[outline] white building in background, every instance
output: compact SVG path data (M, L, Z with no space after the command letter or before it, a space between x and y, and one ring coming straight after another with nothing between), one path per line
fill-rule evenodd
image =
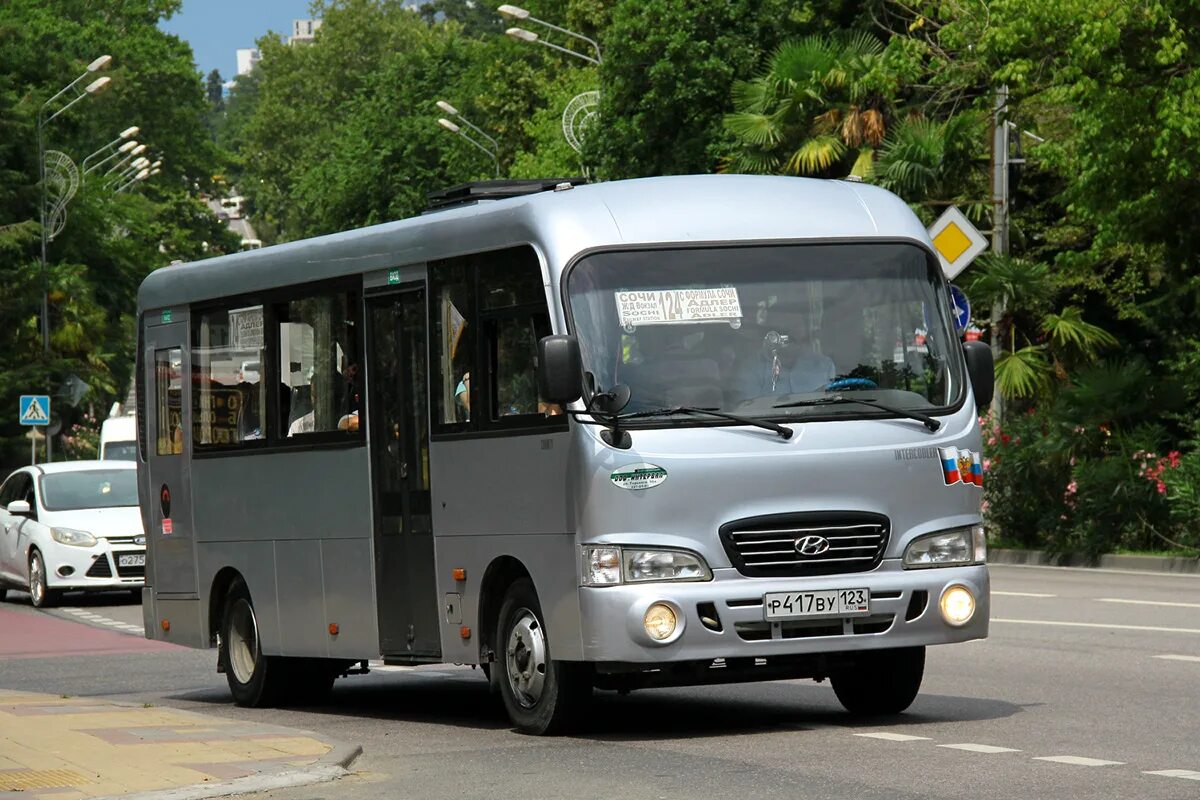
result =
M239 48L236 52L236 60L237 65L236 74L238 76L249 74L261 58L261 54L258 48Z
M323 20L317 19L299 19L293 20L292 27L292 34L288 40L289 46L300 42L310 42L315 38L315 33L321 26Z

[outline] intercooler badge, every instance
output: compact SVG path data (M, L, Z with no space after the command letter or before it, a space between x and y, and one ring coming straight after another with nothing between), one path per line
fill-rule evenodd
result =
M613 484L620 488L632 490L641 490L655 487L663 483L667 477L667 471L660 466L648 463L636 463L623 466L612 472L610 478Z

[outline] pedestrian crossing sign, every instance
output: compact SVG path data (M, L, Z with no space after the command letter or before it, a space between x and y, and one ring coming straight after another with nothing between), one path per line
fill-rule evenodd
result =
M47 426L50 421L50 399L48 395L21 395L19 402L19 424L30 426Z

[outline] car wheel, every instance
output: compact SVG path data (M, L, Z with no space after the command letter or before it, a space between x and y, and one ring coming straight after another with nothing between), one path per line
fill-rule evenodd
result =
M235 702L244 707L260 707L273 705L278 701L285 687L281 658L265 656L262 652L257 621L251 598L244 581L236 579L226 594L220 626L221 645L218 657Z
M29 588L33 606L40 609L52 607L58 603L61 593L57 590L48 588L46 570L43 558L39 551L33 550L30 557L29 568Z
M838 699L848 712L861 716L874 716L898 714L908 708L917 696L922 681L925 659L925 647L895 649L863 652L857 655L854 664L831 675L831 683Z
M584 664L554 661L549 647L539 602L531 580L524 578L512 583L501 607L496 637L497 659L493 666L502 699L509 717L518 731L536 735L560 733L569 728L575 720L578 709L587 701L592 689L591 676Z

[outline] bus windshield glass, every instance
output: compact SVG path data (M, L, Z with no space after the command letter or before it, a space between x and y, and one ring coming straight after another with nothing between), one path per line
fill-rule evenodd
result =
M632 390L627 412L694 407L783 420L814 416L873 416L869 402L925 412L958 404L964 390L963 361L936 263L919 247L895 243L840 243L829 244L599 252L582 258L566 279L574 330L580 343L584 364L601 390L623 383ZM868 403L836 401L835 397L861 399Z

